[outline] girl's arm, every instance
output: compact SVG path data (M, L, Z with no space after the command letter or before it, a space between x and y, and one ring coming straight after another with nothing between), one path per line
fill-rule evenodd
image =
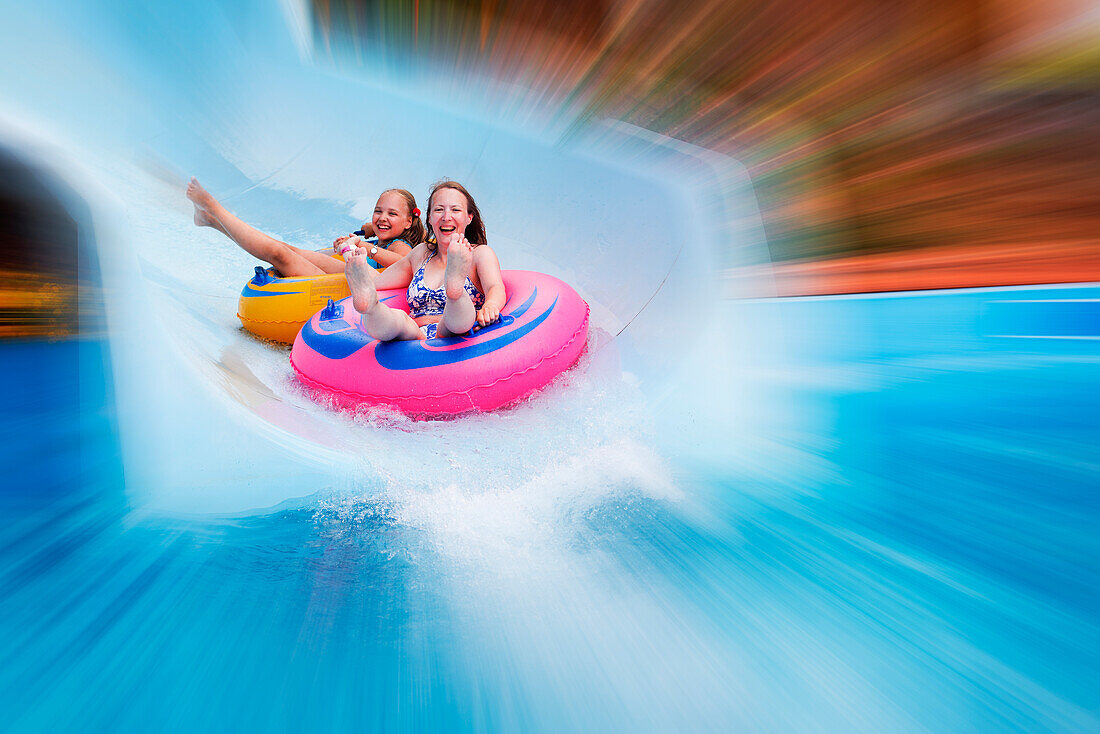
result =
M364 238L370 237L374 235L373 225L370 221L366 221L358 232L349 234L343 235L335 239L332 245L334 252L340 253L341 244L353 237L360 236Z
M493 251L486 244L474 248L475 265L485 298L485 302L482 308L477 312L477 323L481 326L485 326L494 322L498 318L500 311L506 303L507 298L498 259Z
M385 268L401 260L403 257L411 252L410 246L403 241L396 241L387 249L379 248L375 254L369 256Z

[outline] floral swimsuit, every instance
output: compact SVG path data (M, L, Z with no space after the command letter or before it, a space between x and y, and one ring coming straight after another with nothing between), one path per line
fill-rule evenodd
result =
M444 284L435 290L424 285L424 275L426 264L437 253L432 253L415 272L407 289L407 301L410 311L410 315L414 318L425 316L442 316L446 302L446 294ZM473 284L468 276L464 284L464 288L470 296L475 309L480 309L484 305L485 297ZM428 324L420 327L426 338L430 339L435 337L438 324Z

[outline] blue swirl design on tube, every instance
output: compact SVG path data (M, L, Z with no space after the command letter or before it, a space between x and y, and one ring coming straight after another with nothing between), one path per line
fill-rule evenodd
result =
M250 284L246 284L241 293L241 297L266 297L299 294L303 292L269 292L252 289Z
M318 333L313 326L313 318L304 324L300 333L304 343L310 348L327 359L336 360L344 359L375 340L358 328L348 328L342 331L325 334Z
M425 340L391 342L379 344L375 354L380 366L397 371L461 362L499 350L529 333L543 323L556 306L558 300L556 296L545 312L526 325L489 340L479 341L468 346L446 351L430 351ZM345 359L375 340L358 328L352 328L350 324L345 330L323 334L318 332L312 319L304 324L301 333L304 344L327 359L336 360ZM505 329L530 309L537 296L537 287L526 300L510 314L504 314L499 321L484 328L472 339L477 339L484 334ZM445 345L471 340L465 337L430 340L432 344Z
M475 343L456 349L444 351L435 351L427 349L424 341L408 342L391 342L379 345L376 351L376 357L380 366L390 370L399 371L446 365L474 359L496 351L513 343L531 332L546 320L557 304L557 296L547 310L525 325L489 340Z
M329 333L340 331L340 330L349 328L353 325L342 318L324 321L319 321L319 326L324 332Z
M537 287L536 286L531 294L524 303L511 312L511 314L515 319L519 319L531 306L536 298L538 293ZM557 300L555 297L555 304Z

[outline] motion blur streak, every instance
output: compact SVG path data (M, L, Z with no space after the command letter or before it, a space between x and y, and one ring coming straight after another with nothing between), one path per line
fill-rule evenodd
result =
M0 338L56 338L75 335L78 331L79 293L78 262L71 257L79 234L74 219L58 201L57 194L43 185L37 171L20 164L8 150L0 146ZM85 304L85 312L91 312L90 304Z
M567 137L593 120L616 119L735 157L748 167L759 198L772 260L806 262L774 268L781 295L1100 280L1100 15L1088 0L931 0L807 2L800 0L705 0L689 3L667 0L460 3L407 0L400 2L314 2L320 54L354 70L424 82L443 72L459 105L469 101ZM879 255L868 264L860 255L905 251L930 247L920 259ZM731 271L733 279L759 281L761 271ZM479 78L488 89L483 98L471 88ZM837 259L826 270L813 266L821 258Z

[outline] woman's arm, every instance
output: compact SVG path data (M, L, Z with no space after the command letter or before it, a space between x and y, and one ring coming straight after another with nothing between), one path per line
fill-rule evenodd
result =
M507 298L498 259L493 251L486 244L474 248L474 257L477 273L486 301L477 314L477 323L481 326L485 326L494 322L498 318L500 311L506 303Z

